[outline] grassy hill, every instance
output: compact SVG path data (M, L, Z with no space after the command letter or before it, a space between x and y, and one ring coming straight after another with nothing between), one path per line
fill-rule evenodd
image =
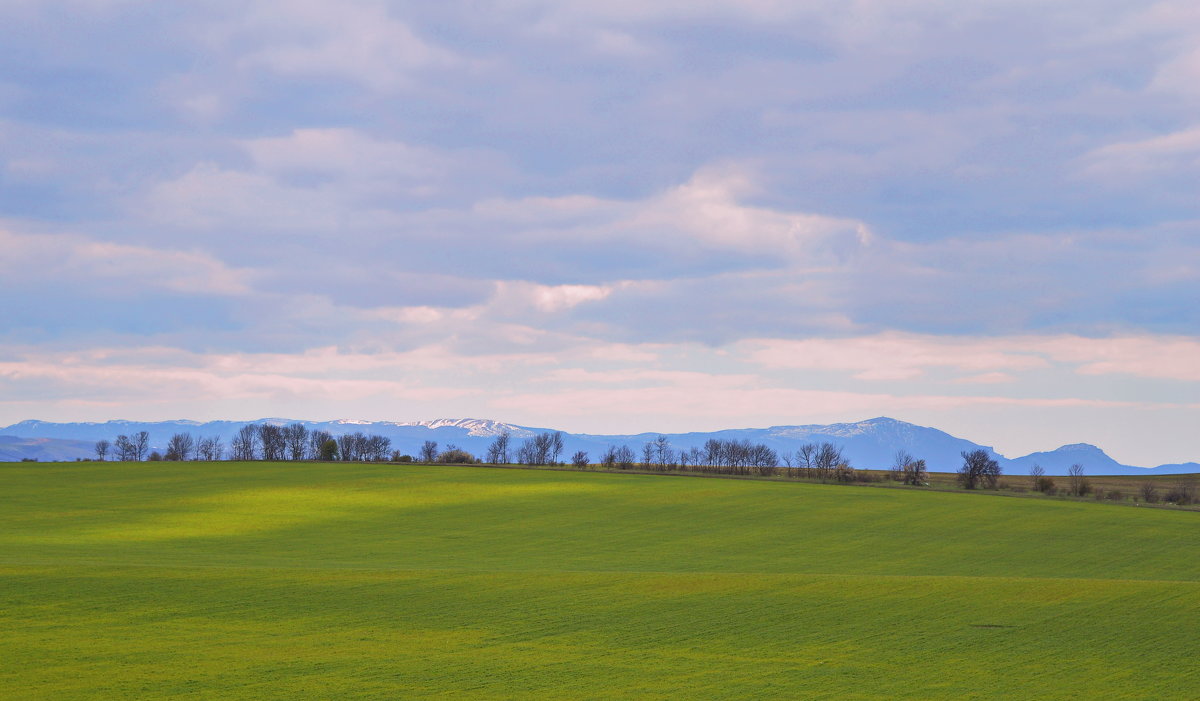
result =
M970 697L1195 698L1200 683L1197 618L1200 608L1200 522L1194 512L982 495L731 480L453 467L319 464L0 464L0 676L0 687L12 698L125 698L397 697L722 698Z

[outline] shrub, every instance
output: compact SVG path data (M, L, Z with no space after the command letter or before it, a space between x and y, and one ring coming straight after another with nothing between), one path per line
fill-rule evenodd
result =
M1055 483L1052 477L1042 476L1036 479L1034 487L1037 491L1047 494L1051 494L1055 493Z
M413 458L411 455L403 454L398 457L396 461L402 463L409 463L413 462Z
M1167 492L1164 499L1167 502L1179 505L1187 505L1197 502L1197 486L1195 482L1190 480L1178 482L1171 487Z
M1145 481L1140 486L1139 491L1142 501L1149 503L1157 503L1159 499L1158 496L1158 490L1154 483L1150 481Z
M1113 489L1107 492L1107 498L1112 501L1124 501L1124 496L1122 491Z
M437 462L451 464L470 464L476 462L474 456L465 450L455 447L451 447L441 453L437 458Z

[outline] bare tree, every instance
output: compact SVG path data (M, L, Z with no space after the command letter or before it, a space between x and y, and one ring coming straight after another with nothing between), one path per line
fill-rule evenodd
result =
M438 445L436 441L425 440L420 451L420 461L426 463L432 463L436 461L438 454Z
M642 452L642 464L644 468L650 468L654 462L655 450L654 442L646 442L643 447Z
M192 458L195 445L194 439L190 433L175 433L168 442L165 459L175 461L185 461Z
M928 476L925 459L912 459L911 458L903 467L901 478L904 484L915 486L926 485Z
M798 469L802 470L806 477L811 477L815 476L816 458L818 447L816 443L805 443L796 451L796 465Z
M287 426L283 429L283 436L286 446L286 451L288 459L295 461L304 460L309 454L309 432L306 426L300 423L294 423Z
M1084 474L1084 466L1080 464L1074 464L1068 469L1069 488L1070 494L1074 496L1082 496L1087 494L1090 490L1090 484Z
M370 448L369 439L361 431L342 435L337 438L337 449L338 457L343 461L358 461L365 460L370 458L369 452ZM433 457L436 458L436 443Z
M391 445L391 440L385 436L373 434L367 438L366 452L371 460L377 462L382 462L387 460Z
M269 423L262 425L259 429L259 443L261 448L263 460L271 462L285 460L286 452L286 444L283 427Z
M589 464L589 457L587 452L581 450L574 453L571 459L572 465L577 468L586 468Z
M231 458L236 461L251 461L256 459L258 454L259 428L256 424L247 424L240 428L231 442Z
M615 460L617 468L627 470L633 468L636 458L632 449L626 445L622 445L615 450Z
M848 466L848 462L845 458L841 449L830 442L823 442L814 448L811 460L812 470L817 478L824 480L845 475L838 473L838 466L844 464Z
M132 444L127 435L121 434L116 437L114 446L118 460L124 462L132 459L133 449Z
M103 439L96 442L94 449L97 456L100 461L104 461L112 444L107 439Z
M1149 503L1157 503L1159 500L1158 490L1156 485L1151 481L1142 481L1139 491L1142 501Z
M896 481L902 481L906 466L914 460L913 456L901 448L895 452L892 464L890 468L890 478Z
M1029 473L1031 485L1031 489L1038 491L1044 491L1040 488L1041 484L1040 480L1045 476L1045 470L1039 464L1035 463L1029 469Z
M1001 469L997 461L991 458L987 451L982 449L978 449L973 451L960 453L965 462L958 472L958 481L966 489L975 489L981 486L994 488L1001 473Z
M143 430L136 433L132 436L131 441L133 448L133 459L136 461L142 461L146 456L149 446L149 436L148 432Z
M675 452L666 436L660 435L654 440L654 457L658 467L661 470L665 470L674 466L675 460Z
M489 446L487 453L487 462L491 464L507 464L510 462L509 447L511 435L507 429L503 429L495 438Z
M549 437L548 456L550 465L558 465L559 459L564 449L564 443L562 433L558 431L554 431Z
M219 436L201 437L197 443L196 455L198 460L211 461L222 459L224 450L221 440Z

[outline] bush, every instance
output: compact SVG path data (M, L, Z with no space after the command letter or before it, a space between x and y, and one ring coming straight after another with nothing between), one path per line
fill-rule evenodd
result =
M476 462L475 457L468 452L460 448L452 447L442 452L437 458L437 462L449 464L471 464Z
M1042 476L1036 479L1034 487L1037 491L1047 494L1051 494L1055 493L1055 483L1052 477Z
M1142 501L1149 503L1156 503L1159 501L1157 488L1153 482L1145 481L1140 485L1139 492Z
M1187 505L1197 502L1197 484L1193 481L1182 481L1175 484L1168 490L1164 498L1166 502L1179 505Z
M398 456L396 461L402 463L411 463L415 459L410 455L405 454Z
M1123 501L1124 497L1123 493L1119 490L1114 490L1107 491L1107 498L1112 501Z

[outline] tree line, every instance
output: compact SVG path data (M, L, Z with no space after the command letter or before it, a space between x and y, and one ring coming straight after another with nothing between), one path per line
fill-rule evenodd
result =
M873 482L882 479L879 474L853 468L842 447L830 442L806 443L794 451L779 453L765 444L741 440L708 439L703 445L676 449L664 435L645 442L637 451L628 445L608 445L594 465L587 451L577 451L564 461L564 434L556 431L537 433L515 445L511 434L504 430L493 439L483 460L452 444L440 449L437 441L425 440L415 458L392 448L387 436L355 432L333 437L329 432L309 429L299 422L287 425L245 424L233 437L227 450L220 436L194 436L186 431L172 435L163 453L151 450L147 431L118 435L114 441L100 440L94 446L99 460L141 461L145 460L208 461L227 459L238 461L281 461L412 462L454 464L484 463L502 465L601 467L606 469L769 477L779 475L830 482ZM1081 497L1092 493L1098 499L1123 500L1120 491L1093 489L1082 465L1074 464L1068 472L1066 486L1060 489L1038 464L1031 467L1029 489L1046 494ZM956 475L959 486L967 490L999 488L1003 470L987 450L962 451L963 462ZM1162 491L1151 481L1145 481L1135 497L1147 503L1166 502L1185 505L1200 502L1200 490L1194 482L1182 481ZM930 485L926 462L900 449L886 473L894 481L913 486Z

